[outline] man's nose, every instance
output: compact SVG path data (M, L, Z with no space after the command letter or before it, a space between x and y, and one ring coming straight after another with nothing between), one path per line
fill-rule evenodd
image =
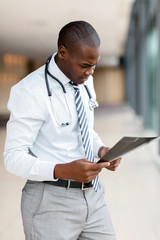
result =
M85 75L88 76L93 75L94 71L94 68L89 68L91 69L87 69L85 72Z

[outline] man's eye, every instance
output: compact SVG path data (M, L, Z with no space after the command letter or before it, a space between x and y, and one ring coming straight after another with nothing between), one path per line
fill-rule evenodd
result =
M87 68L87 66L85 66L81 65L81 68Z

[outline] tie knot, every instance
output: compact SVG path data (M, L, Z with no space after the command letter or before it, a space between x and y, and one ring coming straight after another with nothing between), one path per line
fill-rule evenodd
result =
M77 84L72 81L68 82L73 86L74 90L77 91L79 90L79 88L78 84Z

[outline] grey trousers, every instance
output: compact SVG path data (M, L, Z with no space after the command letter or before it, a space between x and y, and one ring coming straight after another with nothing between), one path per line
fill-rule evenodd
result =
M107 207L104 201L104 192L102 184L99 190L100 191L96 192L91 188L88 190L83 191L80 189L71 188L73 189L68 189L61 187L55 186L40 182L28 181L23 189L22 194L21 207L23 223L26 240L116 240L115 234L108 211Z

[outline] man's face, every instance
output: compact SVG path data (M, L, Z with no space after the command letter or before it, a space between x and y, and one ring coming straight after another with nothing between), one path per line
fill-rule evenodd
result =
M64 58L63 61L63 69L61 69L68 78L77 84L83 84L86 80L87 82L88 77L93 74L96 66L99 60L100 56L100 48L98 47L92 47L85 45L82 46L72 53L70 53L66 48L66 53Z

